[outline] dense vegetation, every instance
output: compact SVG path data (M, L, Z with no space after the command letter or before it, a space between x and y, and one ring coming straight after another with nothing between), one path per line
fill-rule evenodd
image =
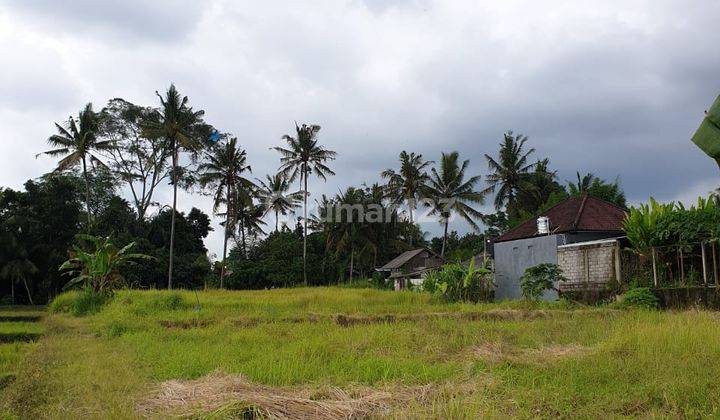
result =
M486 155L490 172L485 178L468 172L469 163L456 152L441 153L436 163L417 153L402 151L399 156L399 167L386 169L378 175L384 182L347 187L334 196L313 198L317 211L309 213L309 181L316 178L325 181L335 173L331 165L337 154L320 143L320 125L296 124L293 133L280 137L278 169L260 178L251 170L251 159L241 145L243 141L206 123L204 112L193 106L172 84L158 99L156 106L136 105L118 97L98 111L89 103L76 116L57 124L48 139L51 149L41 154L57 160L57 170L26 183L24 191L0 190L0 300L19 303L44 303L62 291L69 279L58 270L62 263L75 254L92 251L92 245L78 234L107 238L110 244L119 249L134 242L136 253L150 256L135 266L119 267L113 275L123 279L121 286L148 288L198 288L207 286L254 289L300 285L327 285L372 276L375 269L407 249L426 246L453 262L464 262L486 251L486 241L572 194L592 194L624 206L625 200L617 182L609 184L589 174L578 178L578 182L561 185L547 158L530 161L535 150L526 148L528 137L506 132L497 158ZM222 255L212 262L203 242L210 230L210 216L194 208L186 214L176 211L178 188L213 196L214 216L220 218L225 240ZM428 239L418 223L419 214L438 220L444 232L440 237ZM476 208L494 191L496 214L481 214ZM456 215L474 229L459 236L450 220ZM157 191L169 186L173 191L171 203L157 203ZM281 215L295 216L298 225L279 223Z

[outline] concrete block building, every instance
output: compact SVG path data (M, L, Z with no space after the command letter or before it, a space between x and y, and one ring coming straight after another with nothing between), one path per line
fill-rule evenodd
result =
M494 245L495 263L495 300L521 299L520 279L527 268L543 263L559 264L568 277L577 285L590 282L600 283L610 281L618 272L613 261L617 249L616 238L624 237L623 222L626 216L626 210L613 204L597 198L585 195L569 198L544 212L539 217L545 218L548 224L546 232L539 232L537 218L528 220L497 238ZM543 297L547 300L553 300L558 298L556 291L547 291ZM610 239L607 246L595 242Z

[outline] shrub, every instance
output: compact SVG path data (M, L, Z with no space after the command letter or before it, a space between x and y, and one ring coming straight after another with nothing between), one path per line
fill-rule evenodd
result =
M93 245L94 251L88 252L78 246L74 246L71 252L71 258L60 266L60 271L65 271L65 275L75 276L65 285L65 289L79 286L96 294L103 294L123 285L124 279L119 271L122 267L136 264L134 260L152 259L152 257L141 254L133 254L129 252L136 243L131 243L122 248L117 247L107 238L102 238L89 235L77 235L78 239L86 241Z
M644 287L629 289L623 296L622 302L622 306L629 307L633 307L651 309L657 309L659 306L659 299L652 293L651 289Z
M556 264L544 263L526 269L521 279L520 284L523 296L529 300L538 300L546 290L555 290L555 283L561 281L566 281L566 279L562 274L561 268Z
M73 291L64 293L56 297L49 305L49 311L52 313L68 313L77 316L89 315L100 311L105 304L111 299L110 295L103 293L94 293L92 289L85 289L80 291Z
M423 290L439 296L444 300L448 302L457 302L461 301L470 302L491 301L493 298L492 272L486 266L475 269L475 259L472 258L467 269L461 264L456 263L450 264L446 264L441 270L428 273L422 285Z

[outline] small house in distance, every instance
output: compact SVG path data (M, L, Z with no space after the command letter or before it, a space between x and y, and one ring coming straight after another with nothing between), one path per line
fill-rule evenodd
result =
M590 196L585 195L569 198L544 212L536 219L531 219L510 230L497 238L494 245L495 263L495 296L497 300L521 299L522 295L520 287L520 279L527 268L544 263L559 264L561 269L569 275L569 283L557 286L577 289L592 283L596 287L600 287L610 281L619 279L618 238L624 237L623 224L626 214L626 210L613 204ZM543 297L547 300L557 299L557 292L547 291Z
M440 267L445 263L444 259L430 250L425 248L412 249L401 254L380 268L376 269L376 271L388 274L390 280L394 280L395 290L400 290L405 289L411 284L415 286L421 285L424 278L427 273Z

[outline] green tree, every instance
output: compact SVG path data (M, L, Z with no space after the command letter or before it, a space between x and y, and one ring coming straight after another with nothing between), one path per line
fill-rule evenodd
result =
M168 142L162 137L149 137L143 134L143 124L152 119L155 112L154 108L139 106L131 103L120 98L116 98L109 101L108 105L101 111L102 117L101 132L103 137L111 141L111 147L104 151L114 173L127 185L132 196L138 220L145 219L148 208L154 204L152 200L157 187L170 175L168 162L171 152Z
M290 183L286 177L281 172L273 176L266 175L266 182L258 179L259 187L258 191L258 196L268 212L273 212L275 215L275 231L279 232L279 215L282 214L284 216L289 212L298 207L298 204L301 200L303 195L301 191L289 193Z
M179 181L179 154L182 150L194 152L202 148L203 144L199 136L201 129L207 127L203 121L204 111L195 111L188 104L188 97L180 95L175 86L171 84L164 97L156 92L161 104L160 110L152 114L144 124L143 131L144 136L151 139L164 139L167 143L172 160L172 169L171 174L173 189L173 196L168 268L168 289L172 289L175 230L175 223L177 208L177 189Z
M85 185L85 196L88 227L90 226L91 216L90 200L91 192L90 180L88 173L88 164L101 167L106 166L96 154L98 151L107 150L112 147L112 142L108 140L101 141L98 137L100 124L100 116L93 111L92 103L88 103L79 113L77 120L71 116L63 128L60 124L54 123L58 133L49 137L48 142L54 149L41 153L52 157L62 156L55 171L59 172L81 166Z
M392 169L387 169L381 173L382 178L388 179L387 188L390 196L397 205L406 202L408 206L410 223L413 223L413 213L423 185L427 182L428 178L426 170L433 162L429 161L424 161L421 154L409 153L403 150L400 154L400 168L397 172Z
M618 180L611 183L597 177L592 172L581 176L580 172L576 172L577 179L576 183L568 182L568 188L570 195L574 196L587 195L601 199L612 203L623 208L627 206L625 195L620 185Z
M299 126L295 124L296 136L284 135L282 139L287 143L287 147L274 147L281 155L281 162L280 171L292 181L299 178L302 187L304 215L303 217L304 229L303 254L303 282L307 286L307 200L309 193L307 184L309 176L313 174L326 181L328 175L336 174L325 163L335 159L337 152L326 149L318 143L318 134L321 128L319 125L305 125Z
M504 139L500 146L499 156L497 160L489 155L485 154L490 174L486 176L486 181L489 186L483 192L488 193L495 193L494 203L496 210L501 210L505 205L508 218L516 217L519 211L517 200L529 173L534 167L536 163L528 163L529 156L536 150L532 148L526 151L524 147L528 138L520 134L515 136L511 130L504 134Z
M432 199L430 214L438 215L444 228L441 256L444 256L447 240L449 220L453 212L468 222L474 229L479 230L478 226L474 219L481 219L483 215L471 206L484 203L484 193L475 190L475 186L480 180L481 176L473 176L466 180L466 171L470 160L465 160L460 165L458 152L442 153L439 171L433 168L427 183L424 188L424 196Z
M226 209L225 214L226 218L221 272L220 277L220 287L224 289L224 281L226 270L227 245L230 234L236 222L230 218L233 213L233 207L238 205L239 201L250 195L251 190L256 186L242 174L246 172L251 172L251 168L247 163L247 155L245 150L239 148L237 144L237 138L232 138L223 145L216 146L207 157L207 161L199 166L201 185L208 186L214 189L214 208L215 214L224 202Z

